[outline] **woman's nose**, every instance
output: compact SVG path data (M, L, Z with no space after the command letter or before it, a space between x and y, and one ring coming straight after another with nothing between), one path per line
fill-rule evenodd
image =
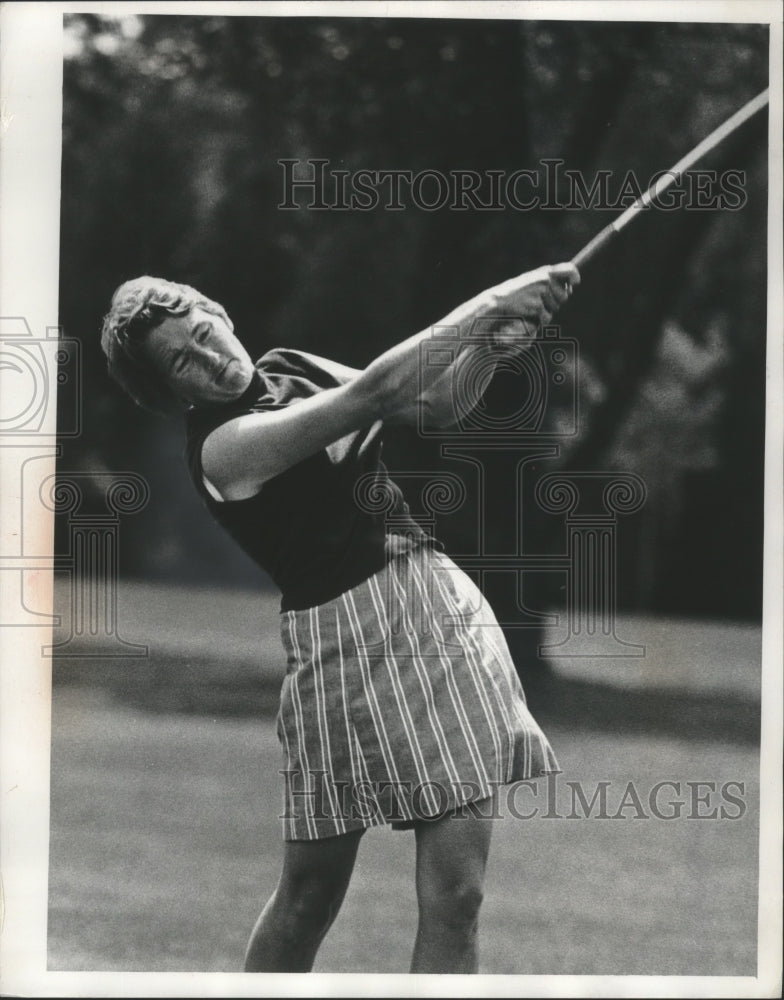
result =
M195 350L197 357L201 358L207 365L217 365L221 359L220 353L213 348L207 345L195 345Z

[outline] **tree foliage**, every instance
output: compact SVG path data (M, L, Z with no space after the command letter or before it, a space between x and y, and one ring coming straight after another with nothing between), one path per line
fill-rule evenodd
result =
M539 170L549 157L589 178L607 169L616 188L630 170L643 186L766 84L768 39L762 25L725 24L171 16L113 18L74 13L66 18L63 141L61 319L68 333L83 338L87 368L86 431L64 454L69 468L133 467L148 476L159 499L123 536L146 543L125 548L127 571L244 580L253 576L200 510L182 470L180 430L140 414L107 382L96 334L114 286L133 274L156 273L195 285L226 305L252 354L276 345L296 346L358 365L488 284L541 263L567 259L613 216L607 210L455 211L282 211L282 159L327 158L333 170ZM583 286L562 315L564 332L580 345L581 432L557 460L566 468L633 468L655 487L654 529L640 521L624 567L627 604L756 614L759 604L764 411L766 154L764 131L758 122L711 158L708 167L745 170L746 204L741 211L650 211L585 275ZM704 566L709 538L722 536L727 563L694 579L702 601L671 587L689 558ZM682 552L684 512L695 501L706 511L704 550ZM408 440L389 444L392 461L429 467L438 461L437 448ZM491 405L506 406L515 388L499 381ZM446 528L459 544L474 513Z

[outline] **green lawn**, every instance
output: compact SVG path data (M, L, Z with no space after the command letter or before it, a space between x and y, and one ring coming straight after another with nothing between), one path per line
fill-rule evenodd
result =
M50 876L49 968L53 970L238 971L251 922L275 883L280 859L278 751L272 720L155 713L120 703L106 692L77 684L54 689ZM630 779L645 796L657 781L745 781L748 812L738 820L559 820L506 818L497 823L482 921L482 972L523 974L573 974L754 975L756 968L757 818L757 754L754 747L658 737L577 732L548 727L566 777L584 782L589 793L598 781L611 781L610 798L616 805ZM318 958L316 970L328 972L406 972L415 929L412 834L375 829L364 838L354 878L341 913Z

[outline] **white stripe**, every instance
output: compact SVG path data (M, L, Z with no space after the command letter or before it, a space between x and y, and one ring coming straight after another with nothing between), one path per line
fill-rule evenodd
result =
M368 789L369 787L372 800L375 805L374 816L369 819L362 820L370 825L379 825L385 821L378 799L375 793L376 789L375 785L371 780L358 735L355 729L355 747L360 763L360 768L362 779Z
M503 669L503 678L506 683L510 693L509 701L518 721L523 728L526 735L525 750L526 776L532 775L533 735L536 734L542 755L546 760L552 755L552 751L546 738L532 715L522 694L522 687L509 654L505 655L496 642L497 633L493 630L501 626L488 626L488 643L495 650L497 658ZM510 761L510 775L512 766Z
M496 716L492 708L486 687L481 678L481 674L485 672L481 651L477 661L473 647L467 641L462 644L473 681L490 729L497 756L496 767L497 780L501 781L509 771L514 739L510 733L508 724L505 725L504 737L507 743L507 768L503 769L504 762L501 747L501 734ZM434 569L433 574L445 605L453 609L452 617L456 632L466 631L463 615L456 608L454 600L440 578L440 572L463 572L451 563L451 568L438 570Z
M515 723L520 721L517 711L517 699L507 684L507 694L502 693L497 672L488 661L488 653L492 654L493 661L500 670L504 681L507 679L504 673L506 661L494 642L493 630L496 626L475 625L473 629L467 622L465 615L458 611L465 634L479 651L479 662L485 674L489 679L506 728L508 747L508 760L506 774L506 781L510 778L513 771L515 751L518 735ZM481 629L482 641L477 637L476 630Z
M305 740L304 721L302 717L302 709L298 686L299 669L291 675L292 704L294 711L295 726L298 739L298 749L304 770L303 776L304 790L310 792L310 767ZM305 796L303 808L309 837L315 838L317 832L314 821L309 812L310 796ZM303 666L303 662L300 652L294 619L290 618L290 636L299 668Z
M341 688L343 703L343 712L346 731L346 736L352 780L355 786L358 780L354 755L353 724L351 720L347 691L345 673L345 662L343 654L339 608L335 606L335 624L340 668Z
M325 781L330 810L338 834L346 832L345 824L333 795L334 766L332 761L326 712L326 697L324 689L323 666L321 651L321 638L318 612L311 608L308 612L308 623L311 637L312 659L314 670L314 692L316 703L316 715L323 763L327 770L327 776Z
M400 716L409 744L420 784L426 787L432 803L432 790L429 784L430 778L427 770L426 757L422 749L401 681L397 659L388 655L391 650L391 627L380 592L378 580L369 580L369 591L377 618L382 624L382 628L388 630L384 633L388 638L384 641L385 652L384 657Z
M389 562L388 567L390 577L397 590L401 610L405 619L405 634L412 651L412 662L423 690L424 700L432 730L449 779L456 784L461 780L453 759L449 745L442 728L435 706L432 686L420 650L418 637L409 615L406 603L406 593L397 576L393 562Z
M476 740L471 723L465 709L454 672L451 660L444 652L446 647L435 610L429 598L426 585L416 564L416 552L410 556L411 569L423 606L428 610L428 617L434 630L441 634L436 636L436 646L439 652L439 658L444 670L447 686L454 710L473 761L477 776L482 783L483 789L488 787L489 777ZM431 580L435 574L433 567L429 566Z
M400 782L380 709L373 687L368 691L367 666L367 659L362 653L365 647L360 620L357 611L353 592L349 591L341 595L347 612L360 665L360 672L366 701L390 781ZM357 635L357 629L359 633L359 639Z
M291 773L289 769L285 788L284 786L284 811L290 814L289 819L284 821L289 824L289 833L292 838L296 838L297 833L294 816L293 801L289 793ZM282 723L281 728L283 735L286 753L286 759L290 769L291 762L290 747L286 730L285 722L282 715Z
M460 629L466 641L476 652L478 665L489 681L498 705L499 715L505 726L508 749L507 765L505 777L508 781L513 767L515 738L515 732L505 700L500 691L494 674L487 664L480 642L473 634L471 629L467 626L464 615L446 588L441 588L444 598L448 605L452 607L455 618L455 627Z
M355 730L354 734L355 748L358 759L358 763L360 774L360 780L372 785L367 766L361 746L358 735Z
M554 762L554 755L547 739L532 715L525 701L521 685L505 643L501 646L503 635L496 621L492 621L486 628L486 640L491 649L493 649L500 668L501 677L505 683L509 692L509 704L524 733L524 768L526 777L533 776L533 738L537 739L541 756L545 762ZM510 760L509 779L513 769L513 760Z

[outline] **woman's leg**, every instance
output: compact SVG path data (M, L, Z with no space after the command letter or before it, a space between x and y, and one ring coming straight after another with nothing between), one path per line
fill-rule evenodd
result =
M492 819L468 811L464 814L451 815L431 822L423 821L416 824L416 884L419 913L419 924L411 965L411 973L473 973L477 971L477 936L479 909L482 901L485 872L492 831Z
M306 972L311 970L318 948L337 914L349 883L363 829L342 835L319 840L286 842L283 869L278 886L262 912L253 930L247 949L245 963L245 972Z

